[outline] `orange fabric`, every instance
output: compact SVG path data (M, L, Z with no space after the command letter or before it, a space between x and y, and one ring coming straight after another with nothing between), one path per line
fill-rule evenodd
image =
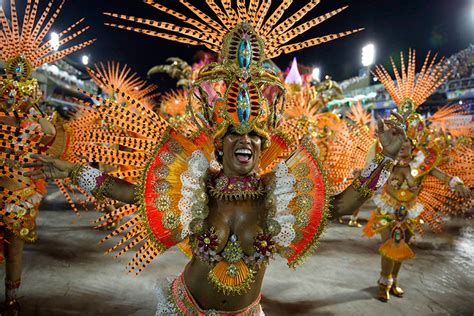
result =
M46 187L47 183L44 179L41 179L37 180L32 180L35 186L36 190L39 194L44 195L47 193Z
M403 239L398 246L393 239L388 239L379 249L379 253L385 257L398 262L414 258L415 254Z
M372 227L376 220L376 212L378 211L373 211L370 218L367 223L363 230L363 234L369 238L374 236L375 234L375 232Z

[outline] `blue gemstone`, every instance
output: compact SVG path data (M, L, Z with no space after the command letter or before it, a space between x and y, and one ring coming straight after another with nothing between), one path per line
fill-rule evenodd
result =
M238 58L239 66L242 68L249 68L252 56L252 54L251 47L247 39L243 39L240 44L239 47L238 54Z
M244 125L248 122L250 114L250 98L248 92L246 88L241 88L239 91L237 99L237 112L240 123Z
M400 206L400 210L403 210L401 211L405 210L405 206L401 205L403 206Z

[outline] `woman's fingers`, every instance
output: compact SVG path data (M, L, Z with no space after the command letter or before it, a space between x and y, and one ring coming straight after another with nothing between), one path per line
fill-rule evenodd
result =
M46 156L35 154L30 155L31 158L38 160L45 163L48 163L52 161L52 158Z
M34 168L43 167L44 165L44 163L40 162L31 162L33 163L28 163L22 164L22 168Z
M406 134L402 124L401 126L401 124L394 121L388 120L384 123L397 134L402 135L406 138Z
M404 119L403 116L402 116L398 113L394 111L391 111L391 115L392 115L396 118L399 123L404 123Z
M44 173L42 169L37 169L33 170L26 172L22 173L26 176L31 176L36 174L40 174Z
M28 177L31 179L34 180L38 180L46 178L45 174L41 173L43 174L36 174Z

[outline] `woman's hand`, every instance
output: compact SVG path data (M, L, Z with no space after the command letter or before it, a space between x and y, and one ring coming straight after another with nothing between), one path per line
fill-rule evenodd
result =
M34 169L28 172L26 171L24 175L34 180L46 178L46 177L54 179L61 179L69 177L72 170L74 169L75 165L72 163L58 159L45 156L35 155L31 155L31 158L38 160L32 163L28 163L23 165L24 168L31 168Z
M396 112L392 112L392 114L396 119L395 121L391 120L381 120L377 121L377 127L376 134L383 148L382 153L386 156L395 159L399 152L402 145L406 139L406 135L403 126L405 123L403 117Z
M468 187L463 184L459 184L454 187L454 191L458 194L464 198L472 198L472 194L471 191Z

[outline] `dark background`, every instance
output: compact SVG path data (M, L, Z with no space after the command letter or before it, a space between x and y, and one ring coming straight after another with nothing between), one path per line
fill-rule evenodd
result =
M474 0L322 0L320 4L307 15L311 18L348 4L349 8L313 29L300 39L328 34L365 26L365 31L325 44L300 51L293 54L276 58L275 62L282 68L286 68L293 57L297 56L300 63L310 66L320 66L323 74L329 74L338 81L357 75L360 67L360 50L367 42L373 42L377 48L376 62L386 64L390 55L395 56L402 50L406 51L409 47L416 48L420 59L428 50L438 51L441 55L448 56L474 43ZM126 63L143 75L153 65L163 63L167 57L177 56L191 62L197 48L157 38L104 26L104 22L119 22L119 20L102 15L102 12L107 11L172 22L176 21L139 0L67 0L61 14L54 25L52 30L59 31L83 16L92 28L81 39L96 38L98 42L84 50L71 56L72 60L79 61L82 54L90 55L92 64L99 61L115 60ZM174 0L155 0L188 15L193 16L191 12ZM309 1L308 0L295 0L290 8L291 14ZM207 6L204 0L188 0L205 11ZM19 11L23 12L25 0L17 0ZM45 5L46 0L41 0L41 5ZM126 21L126 25L137 25ZM158 83L165 84L158 77ZM10 1L3 0L4 5Z

